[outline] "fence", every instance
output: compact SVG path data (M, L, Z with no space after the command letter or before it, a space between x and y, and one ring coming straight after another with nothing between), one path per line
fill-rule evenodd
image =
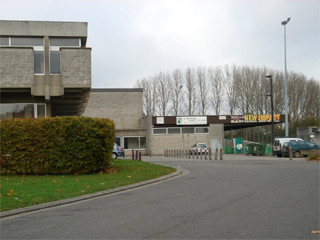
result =
M166 149L168 150L164 150L164 157L179 158L197 159L212 160L212 154L213 156L211 149L207 150L204 150L200 149L200 151L191 150L187 149ZM214 154L214 159L217 160L218 160L218 155L220 155L220 160L223 160L223 151L221 148L219 151L217 148Z

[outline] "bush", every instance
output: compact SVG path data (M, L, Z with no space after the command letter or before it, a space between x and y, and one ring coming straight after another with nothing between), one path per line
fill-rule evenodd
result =
M313 161L311 160L320 161L320 153L319 149L317 152L317 150L313 150L311 154L309 154L307 160Z
M0 125L1 137L1 160L0 164L1 168L7 171L23 174L51 174L82 173L94 172L102 170L110 166L112 159L112 153L115 129L113 121L106 119L96 119L85 117L52 117L54 118L30 119L18 119L1 121Z

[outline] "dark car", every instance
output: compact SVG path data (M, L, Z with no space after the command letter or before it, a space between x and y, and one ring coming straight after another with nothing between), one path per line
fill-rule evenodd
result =
M289 148L291 149L292 153L295 158L298 158L302 156L306 156L310 154L312 151L316 150L320 150L320 147L317 145L310 142L300 141L296 141L298 142L287 142L283 144L282 152L284 156L289 156Z

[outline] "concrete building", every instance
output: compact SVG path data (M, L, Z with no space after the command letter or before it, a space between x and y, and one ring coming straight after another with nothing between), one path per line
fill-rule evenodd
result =
M114 121L116 128L116 136L115 142L122 146L126 149L126 153L129 154L131 149L139 149L146 153L147 149L146 143L147 129L146 125L147 121L143 113L143 104L142 99L143 89L124 89L91 89L90 97L83 115L84 116L100 118L108 118Z
M146 155L162 155L166 149L189 149L194 143L201 142L211 146L216 142L224 138L224 131L234 129L266 125L270 125L270 115L218 116L145 116L143 112L143 89L91 89L91 48L86 48L88 23L82 22L1 21L0 28L0 119L27 118L35 118L55 116L84 116L113 119L116 127L115 141L125 149L127 155L131 154L132 149L139 150ZM284 115L275 115L275 123L284 122Z
M257 126L270 125L271 122L270 115L218 116L145 116L143 112L143 89L136 89L91 89L90 98L83 114L85 116L103 118L110 118L115 122L116 130L115 141L125 149L126 155L131 155L132 149L141 151L145 155L162 155L166 149L188 149L195 143L205 143L210 146L224 139L224 131ZM284 122L284 115L275 115L275 123Z
M25 118L35 118L49 116L81 115L85 107L91 86L91 48L86 48L87 34L87 22L81 22L5 21L0 20L0 92L1 96L0 119L20 117Z

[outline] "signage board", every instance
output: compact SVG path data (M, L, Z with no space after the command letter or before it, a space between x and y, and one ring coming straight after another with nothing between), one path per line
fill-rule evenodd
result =
M164 124L164 117L157 117L156 119L156 123L159 124Z
M207 123L207 117L205 116L190 116L186 117L176 117L176 124L179 125L206 125Z
M265 115L247 115L235 116L231 116L231 123L246 123L263 122L271 122L272 120L272 116L267 114L263 114ZM279 114L275 114L274 117L274 122L280 122L280 116Z

